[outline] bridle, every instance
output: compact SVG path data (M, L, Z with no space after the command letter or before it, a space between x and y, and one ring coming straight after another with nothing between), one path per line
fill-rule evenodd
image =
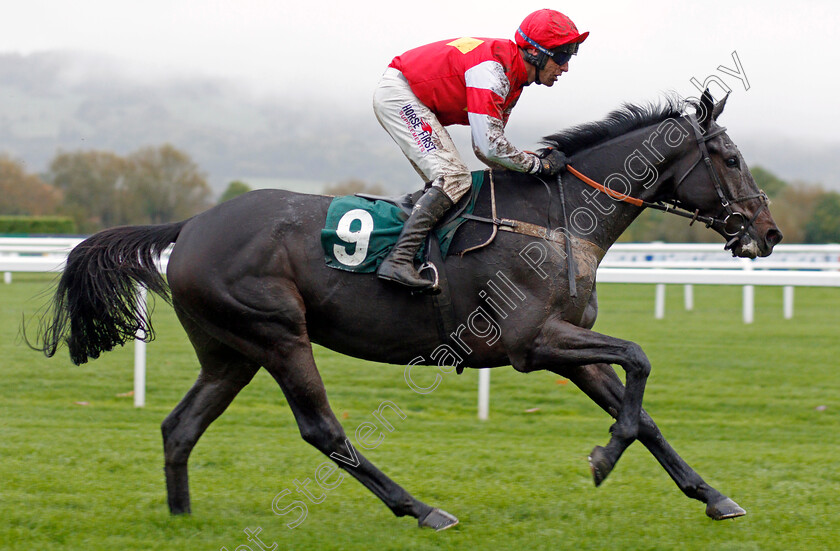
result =
M726 216L722 219L711 216L701 216L698 209L693 213L678 205L676 197L670 203L663 201L651 202L621 194L594 181L567 164L566 169L573 175L585 183L617 200L638 206L656 209L691 219L690 225L697 221L704 222L707 228L717 224L729 239L724 250L730 250L753 226L760 213L767 208L769 201L763 190L758 193L730 199L725 192L719 177L714 168L705 143L727 131L725 127L720 127L714 131L704 135L694 115L690 114L686 117L691 124L700 153L698 158L676 181L673 194L690 174L702 161L706 166ZM744 214L733 209L731 205L756 198L761 198L762 204L748 221Z
M711 218L706 227L719 222L725 234L730 238L724 249L729 250L746 234L762 211L766 209L769 203L766 194L761 190L757 193L731 199L727 197L717 173L714 169L707 147L706 142L725 132L726 127L720 127L713 132L704 135L693 113L687 117L693 129L697 144L700 151L700 156L682 176L676 180L673 192L675 196L679 187L688 176L699 164L701 160L704 162L710 175L722 207L726 212L726 217L722 220ZM733 210L732 204L746 201L757 198L761 199L761 205L748 221L744 214Z

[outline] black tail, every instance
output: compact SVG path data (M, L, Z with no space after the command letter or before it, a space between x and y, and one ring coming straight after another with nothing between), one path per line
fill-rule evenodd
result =
M138 333L148 342L154 335L146 310L137 302L137 286L141 285L170 301L168 285L155 264L167 246L175 241L186 221L169 224L150 226L127 226L108 229L91 236L72 250L54 296L39 324L37 344L30 347L42 351L49 357L54 355L63 341L67 343L71 359L76 365L98 358L100 354L135 338Z

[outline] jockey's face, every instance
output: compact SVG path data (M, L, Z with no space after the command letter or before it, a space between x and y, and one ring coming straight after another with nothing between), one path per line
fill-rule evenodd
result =
M569 63L567 62L562 65L558 65L553 59L548 59L545 67L539 74L539 79L542 84L546 86L551 87L561 75L569 70Z

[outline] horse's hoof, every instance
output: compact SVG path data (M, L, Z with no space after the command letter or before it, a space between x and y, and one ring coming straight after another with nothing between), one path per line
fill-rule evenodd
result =
M600 486L609 474L611 472L612 466L608 460L604 451L604 448L600 446L596 446L592 451L588 458L591 471L596 487Z
M438 531L446 530L458 524L459 520L452 515L438 508L434 508L426 515L417 521L420 528L427 527L432 528Z
M171 516L187 515L191 515L191 509L189 504L184 505L182 504L170 504L169 508Z
M721 520L740 517L746 514L746 511L735 503L732 499L725 497L716 502L708 504L706 510L706 515L715 520Z

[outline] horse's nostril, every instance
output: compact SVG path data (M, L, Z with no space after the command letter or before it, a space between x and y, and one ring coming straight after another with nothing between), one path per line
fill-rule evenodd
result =
M769 246L772 247L779 243L783 238L783 234L777 229L771 229L766 233L765 238L766 241Z

